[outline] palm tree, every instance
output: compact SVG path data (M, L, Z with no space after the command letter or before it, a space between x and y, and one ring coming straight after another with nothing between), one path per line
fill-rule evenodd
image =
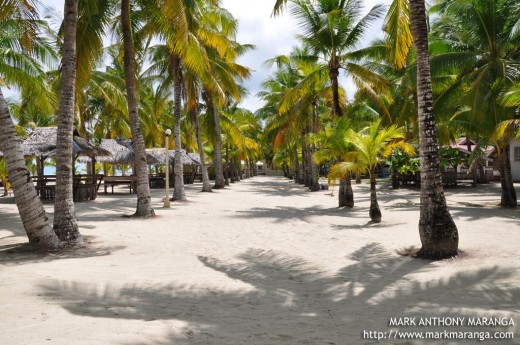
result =
M60 101L58 121L56 153L56 190L54 204L55 213L53 227L60 240L72 245L83 245L83 240L78 227L73 198L73 185L72 181L73 173L73 131L75 107L76 73L76 37L78 6L78 0L65 0L64 37L62 51L62 70Z
M313 158L317 163L332 163L346 161L349 155L353 150L352 145L345 139L345 135L353 123L346 118L342 118L331 123L318 135L314 139L318 144L320 148L314 155ZM356 176L360 176L362 172L363 168L352 165L349 169L337 169L334 173L329 175L329 179L339 179L338 207L354 208L354 196L351 181L352 173L356 173Z
M422 247L417 254L418 257L440 259L454 256L458 254L458 232L447 206L442 186L437 140L437 133L435 117L433 110L433 99L428 51L428 28L426 20L425 0L409 0L411 29L417 56L417 102L419 125L419 138L421 173L421 199L419 229Z
M333 177L338 174L343 177L346 172L359 171L364 170L368 172L370 179L370 189L371 193L369 214L372 221L378 224L381 220L381 212L377 201L375 169L381 163L383 158L387 158L392 152L393 148L402 148L405 152L413 154L414 152L413 147L400 140L395 140L404 138L405 133L403 129L395 125L385 128L381 128L380 119L358 133L349 128L345 136L345 140L353 146L354 150L346 154L347 161L339 163L331 168L331 176Z
M304 31L303 35L299 36L305 47L309 48L311 53L322 58L327 63L322 67L328 71L332 87L334 115L338 116L342 115L340 100L338 77L341 68L345 69L355 80L378 79L377 75L351 60L350 56L353 50L360 42L373 20L379 18L383 12L382 6L378 5L373 7L365 16L361 17L363 5L363 0L316 0L316 5L310 0L291 0L291 14L295 16Z
M22 1L12 1L4 4L0 10L0 24L2 28L2 34L0 34L0 50L3 56L0 60L0 77L6 85L16 85L26 92L33 92L34 100L46 111L52 110L54 97L48 91L48 87L43 76L44 74L38 59L51 56L50 51L37 33L37 14L31 6ZM42 204L30 179L21 148L20 141L15 129L7 103L0 89L0 150L3 151L5 165L14 194L17 207L30 244L40 250L51 250L60 248L60 240L52 229Z
M135 214L136 217L154 217L155 213L151 203L149 184L147 163L146 159L144 141L139 121L135 82L135 58L133 46L132 31L130 16L130 0L121 0L121 20L123 37L124 53L124 64L125 78L128 101L128 109L135 155L135 166L137 178L137 206Z
M440 98L446 103L456 103L454 120L465 123L468 131L480 136L490 138L494 129L499 123L516 117L516 109L504 107L500 101L501 95L512 87L519 79L520 35L513 33L520 12L515 1L453 0L441 0L431 9L441 14L434 28L434 33L447 48L447 52L435 58L435 64L441 64L457 77ZM501 174L502 195L501 206L506 207L517 207L517 202L513 182L507 175ZM500 156L506 155L509 150L509 142L501 140L495 144L501 149ZM506 166L500 166L501 171L510 170L510 160L504 159L499 161Z

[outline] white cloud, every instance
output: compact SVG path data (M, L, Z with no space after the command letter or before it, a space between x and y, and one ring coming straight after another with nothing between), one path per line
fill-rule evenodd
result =
M286 13L279 17L271 18L271 12L276 0L258 0L254 1L234 0L224 0L222 5L230 11L239 21L239 27L237 39L241 44L250 43L256 45L256 49L245 54L238 62L255 70L250 79L244 83L250 91L250 95L241 101L241 106L254 111L263 105L254 95L260 90L260 83L269 75L270 70L263 65L264 61L277 55L288 54L297 43L295 37L299 29L297 23ZM372 40L381 35L382 21L374 23L371 31L364 41L368 43ZM353 83L344 76L340 81L347 90L347 95L352 96L355 90ZM366 12L375 5L380 3L388 5L392 0L365 0L365 7Z

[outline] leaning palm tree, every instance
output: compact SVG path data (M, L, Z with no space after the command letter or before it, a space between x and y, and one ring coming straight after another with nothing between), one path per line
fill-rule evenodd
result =
M138 106L136 94L135 77L135 58L133 46L132 32L130 16L130 0L121 0L121 20L123 37L125 77L128 101L128 110L132 134L132 138L135 154L135 166L137 178L137 208L135 214L136 217L154 217L155 213L151 203L151 198L149 186L148 171L145 151L144 140L140 126L138 112Z
M76 37L78 6L78 0L65 0L64 37L62 50L61 83L61 88L57 135L56 156L56 189L54 205L55 213L53 225L54 230L60 239L72 245L83 245L83 240L78 227L73 198L73 185L72 181L73 175L73 131L75 107L76 73Z
M345 136L345 141L352 145L354 150L345 155L346 161L334 165L331 169L331 177L338 175L343 176L348 172L364 170L367 172L370 178L370 203L369 216L373 222L378 223L381 221L381 212L377 201L375 169L381 164L383 159L389 156L394 148L400 148L410 154L414 153L413 147L401 140L395 140L404 138L405 133L403 129L395 125L385 128L380 127L381 120L375 122L368 127L358 132L349 129Z
M3 56L0 59L0 78L6 85L13 85L33 94L34 98L41 108L47 111L53 108L54 95L48 92L48 87L45 82L43 70L38 60L39 54L47 55L47 57L52 56L51 49L46 48L45 41L37 42L40 38L36 33L37 14L32 7L23 1L12 1L3 5L0 11L0 24L2 28L0 35L0 51ZM43 206L29 177L30 175L25 163L19 137L16 132L7 103L0 89L0 150L3 151L6 168L15 197L15 201L30 244L40 250L51 250L60 248L60 241L51 226ZM45 49L35 49L36 46Z

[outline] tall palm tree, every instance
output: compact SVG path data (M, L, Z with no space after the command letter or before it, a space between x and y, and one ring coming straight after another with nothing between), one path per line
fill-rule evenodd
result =
M443 191L438 150L436 121L433 109L433 99L428 51L428 28L426 20L425 0L409 0L411 29L417 56L417 101L419 128L419 138L421 173L421 198L419 230L422 246L416 256L425 258L440 259L458 255L458 233L457 228L447 207L445 196Z
M60 240L65 241L72 245L83 245L83 240L78 227L73 198L73 185L72 181L73 175L73 131L75 107L76 73L76 35L78 11L78 0L66 0L64 11L64 37L62 50L61 83L60 103L58 121L56 153L56 190L54 204L55 213L53 227Z
M53 108L54 95L48 92L48 86L45 82L44 74L37 57L43 57L49 53L51 49L35 49L36 47L45 48L45 41L40 41L41 37L37 35L38 31L35 26L37 15L33 7L24 1L11 1L3 4L0 10L0 25L2 29L0 36L0 50L3 55L0 59L0 78L4 85L14 85L33 94L35 99L42 109L48 111ZM25 163L19 137L16 132L10 113L8 105L0 89L0 150L3 151L6 168L15 197L15 201L30 244L40 250L52 250L60 248L60 241L51 226L48 218L34 186L29 177L30 175Z
M149 186L148 171L145 151L144 140L140 126L138 112L138 106L136 94L135 79L135 56L133 47L132 30L130 15L130 0L121 0L121 20L123 37L125 77L128 101L128 110L132 135L132 140L135 153L135 166L137 178L137 206L135 214L136 217L154 217L155 213L151 203L151 198Z
M349 58L353 50L359 45L362 38L373 21L383 15L383 7L379 5L373 7L365 16L361 16L363 7L363 0L315 0L291 0L291 13L299 22L304 32L299 37L305 46L315 55L323 59L325 63L324 67L328 72L332 87L334 115L338 116L342 115L340 100L338 76L342 68L354 78L359 80L378 78L376 74L356 63Z

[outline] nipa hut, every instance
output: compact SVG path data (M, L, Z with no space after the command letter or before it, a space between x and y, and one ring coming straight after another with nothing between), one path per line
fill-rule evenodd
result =
M57 138L57 127L36 127L30 136L22 142L22 149L25 157L34 157L37 159L38 171L38 175L43 175L43 164L46 159L55 155L56 154ZM74 160L81 156L89 157L91 160L95 160L99 156L103 156L110 155L110 153L102 148L93 145L83 138L74 130L73 141L73 150Z

